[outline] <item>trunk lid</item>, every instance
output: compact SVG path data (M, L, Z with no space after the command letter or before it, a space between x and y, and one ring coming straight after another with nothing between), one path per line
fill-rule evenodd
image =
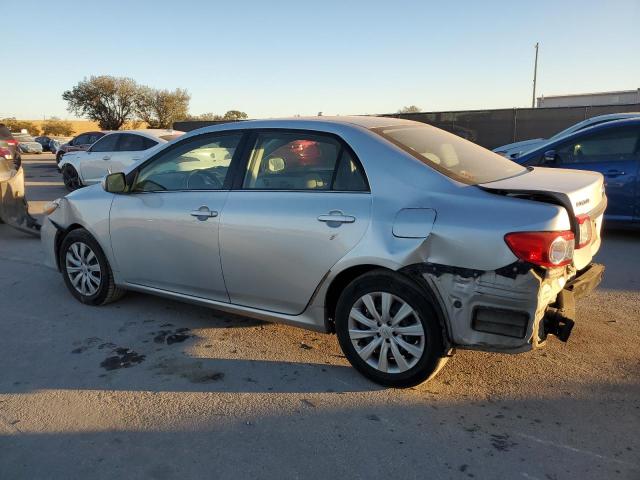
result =
M574 263L577 269L581 269L590 263L592 257L598 251L600 244L600 232L602 224L602 218L606 205L606 197L604 189L604 178L601 174L596 172L555 168L536 167L523 174L510 178L478 185L482 189L493 193L514 196L519 196L542 201L550 201L562 205L567 210L576 239L576 245L581 244L579 223L576 217L580 215L589 215L592 226L592 234L590 244L574 252Z

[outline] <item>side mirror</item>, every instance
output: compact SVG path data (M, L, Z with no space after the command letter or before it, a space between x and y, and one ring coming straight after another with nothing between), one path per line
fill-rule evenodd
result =
M109 174L103 178L102 182L102 186L105 191L111 193L124 193L127 187L124 173L119 172Z
M553 164L557 163L557 155L555 150L549 150L545 152L543 156L543 164Z

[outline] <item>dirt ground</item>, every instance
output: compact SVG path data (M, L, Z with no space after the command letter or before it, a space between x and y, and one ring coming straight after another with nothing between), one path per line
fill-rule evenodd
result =
M602 287L578 304L579 319L567 345L551 338L543 349L516 356L459 351L433 381L408 390L384 389L366 380L349 367L333 336L265 323L140 294L128 294L118 303L98 308L81 305L67 292L59 273L43 267L40 242L0 224L0 479L144 478L337 478L616 479L640 480L640 233L606 231L598 260L608 266ZM64 193L50 155L24 157L33 213L41 212L43 203Z

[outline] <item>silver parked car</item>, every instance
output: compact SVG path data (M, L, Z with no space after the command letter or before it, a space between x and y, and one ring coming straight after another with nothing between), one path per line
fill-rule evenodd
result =
M110 174L99 184L73 192L48 206L42 237L48 265L59 269L70 292L85 305L101 305L118 299L125 290L137 290L275 322L282 322L323 332L335 332L347 359L363 374L381 384L406 388L432 377L457 348L517 353L540 346L551 333L566 341L573 325L574 300L598 285L604 268L591 262L600 245L601 218L607 202L600 173L524 167L454 135L425 124L396 119L372 117L318 118L314 119L265 120L219 125L196 130L160 147L124 172Z

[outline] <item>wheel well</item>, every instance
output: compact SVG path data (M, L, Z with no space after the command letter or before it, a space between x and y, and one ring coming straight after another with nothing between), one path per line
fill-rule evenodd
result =
M59 257L60 249L63 239L72 231L78 229L84 228L81 224L73 224L63 230L58 230L55 237L55 252L56 264L59 271L60 269L60 261Z
M374 270L383 270L392 271L390 269L376 265L365 264L351 267L346 269L338 274L333 280L327 291L325 298L325 323L327 331L331 333L335 333L335 327L334 320L338 301L342 292L351 281L364 274Z

